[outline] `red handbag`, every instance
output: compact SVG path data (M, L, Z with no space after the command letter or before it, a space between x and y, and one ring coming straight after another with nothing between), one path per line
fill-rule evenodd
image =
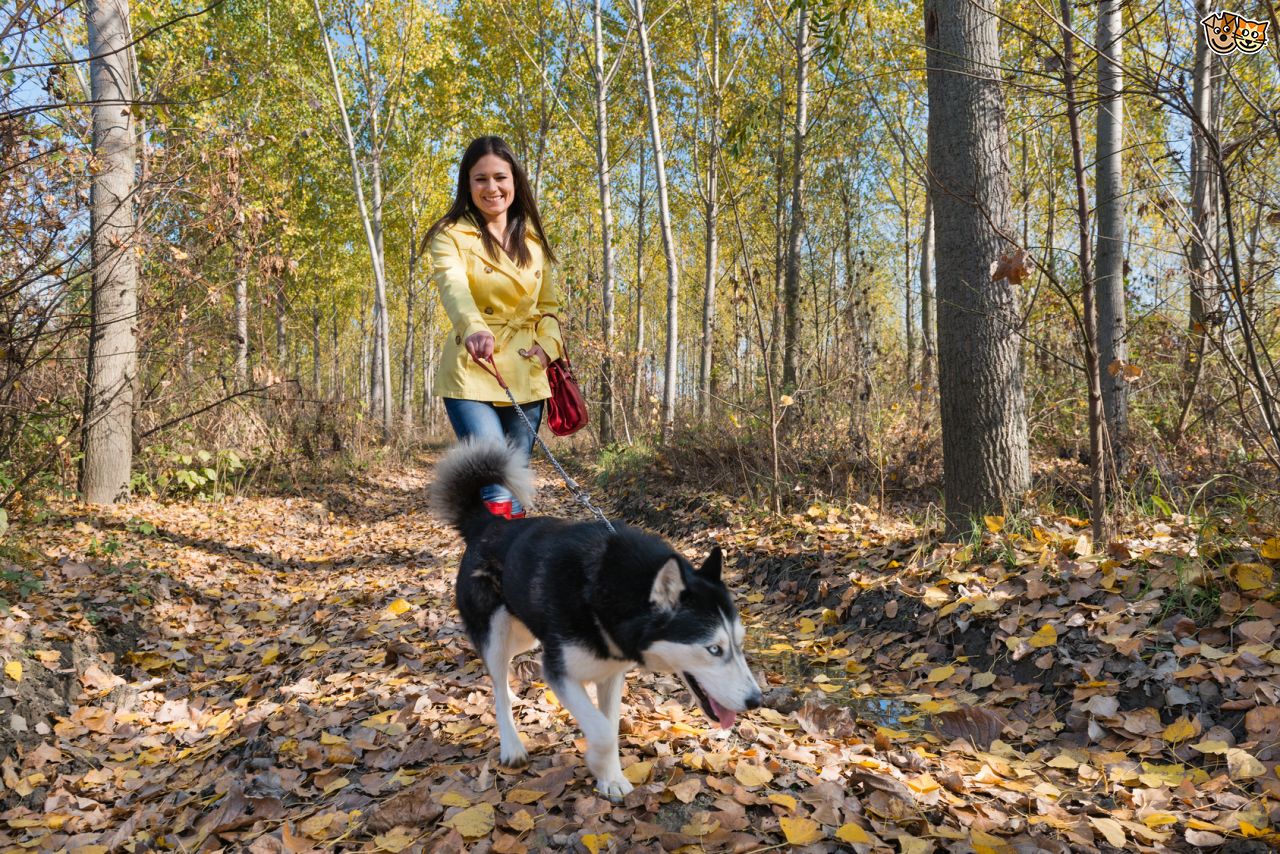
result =
M568 436L587 426L589 419L587 406L573 372L572 366L566 348L562 345L562 356L548 365L546 369L551 395L547 403L547 423L551 431L558 436ZM555 317L559 326L559 318L554 315L545 315Z

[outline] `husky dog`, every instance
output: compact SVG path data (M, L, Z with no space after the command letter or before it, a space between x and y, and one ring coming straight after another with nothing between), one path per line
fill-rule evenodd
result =
M457 605L469 637L493 680L502 765L520 768L529 761L513 719L509 672L511 658L542 643L543 677L565 708L576 718L587 740L586 762L601 794L617 802L634 788L623 775L618 750L620 703L625 673L637 664L652 671L678 673L708 717L727 730L740 712L760 706L762 695L742 653L743 629L727 587L721 582L722 556L717 546L698 570L661 538L617 524L615 534L596 522L573 523L549 517L508 520L488 513L480 497L481 486L499 482L527 504L532 488L531 474L518 453L500 440L466 440L447 453L437 467L431 497L434 513L462 533L466 546L456 583ZM593 704L584 685L595 682L596 700Z

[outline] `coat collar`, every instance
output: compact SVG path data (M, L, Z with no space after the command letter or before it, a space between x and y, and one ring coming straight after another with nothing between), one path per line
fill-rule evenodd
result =
M537 259L538 255L534 255L534 263L528 268L521 268L499 247L497 259L489 255L485 250L479 225L468 214L456 222L453 228L464 234L474 237L478 243L478 252L498 269L510 277L526 291L537 284L537 279L531 274L538 268ZM526 242L534 253L541 253L541 244L533 235L532 231L526 228Z

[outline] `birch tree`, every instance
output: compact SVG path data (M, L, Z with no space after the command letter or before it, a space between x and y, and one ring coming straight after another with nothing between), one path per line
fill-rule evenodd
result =
M790 390L795 388L798 381L798 350L800 299L800 258L804 227L804 151L808 128L808 70L811 53L809 33L809 12L806 0L800 0L795 44L796 58L795 88L797 101L793 134L793 148L790 222L786 255L784 290L784 303L783 387Z
M1098 25L1098 101L1096 144L1096 171L1097 241L1096 284L1102 393L1111 448L1118 468L1122 465L1120 454L1127 431L1128 411L1128 388L1124 367L1127 361L1125 284L1123 271L1125 219L1123 186L1123 130L1121 10L1120 0L1100 0Z

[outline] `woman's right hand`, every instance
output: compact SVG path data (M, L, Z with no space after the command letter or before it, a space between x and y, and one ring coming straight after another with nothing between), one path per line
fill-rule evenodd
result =
M487 361L493 357L495 343L495 338L491 332L481 331L471 334L465 341L465 347L472 358L478 361Z

